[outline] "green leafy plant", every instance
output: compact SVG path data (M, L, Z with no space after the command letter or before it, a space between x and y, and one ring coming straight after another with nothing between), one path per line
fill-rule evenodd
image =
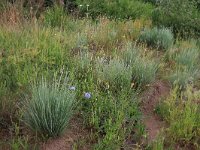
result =
M1 88L5 87L4 91L9 90L13 91L17 89L18 85L17 84L17 77L16 73L17 73L16 67L14 63L10 62L7 61L7 58L3 58L2 62L0 62L0 75L1 73L0 80L1 85L0 87L3 87ZM2 90L3 92L3 89Z
M125 90L118 93L119 94L115 97L113 93L108 90L106 92L96 91L92 91L93 95L91 99L89 101L87 107L87 114L85 118L87 118L90 125L91 126L98 130L99 138L98 142L95 146L96 149L116 149L120 148L123 144L123 141L126 136L129 135L134 126L138 120L140 115L139 111L137 106L138 106L136 94L135 92L129 93L130 91Z
M141 42L143 42L147 44L147 46L151 46L159 49L166 50L172 47L174 40L173 34L172 34L171 30L170 30L166 28L162 28L160 29L156 27L152 28L154 29L144 29L144 32L143 30L139 38L140 43Z
M193 92L191 86L187 86L185 92L178 92L178 87L175 87L171 92L169 97L161 103L162 109L160 109L162 115L164 119L168 122L169 126L165 131L165 140L169 140L167 142L172 141L169 143L185 141L183 142L186 144L193 144L197 149L199 148L195 146L198 146L197 142L198 142L200 135L199 137L200 131L199 133L200 121L199 115L200 108L198 104L198 100L200 96L200 95L199 91Z
M52 137L54 137L60 135L65 129L73 113L75 101L75 91L71 91L69 88L70 84L69 83L69 77L65 76L63 79L62 74L57 80L56 76L53 82L47 82L46 78L37 83L34 83L31 88L31 97L25 101L25 121L33 130L38 132L45 136Z

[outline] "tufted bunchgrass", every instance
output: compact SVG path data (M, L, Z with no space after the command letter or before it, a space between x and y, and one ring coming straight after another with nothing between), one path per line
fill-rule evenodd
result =
M151 53L145 54L143 49L138 47L133 46L130 42L128 42L125 47L125 49L122 54L122 58L127 66L130 68L131 68L132 74L132 84L136 85L135 86L135 87L139 87L144 86L153 82L156 78L156 73L158 70L159 66L159 62L152 58Z
M131 77L132 73L131 68L125 65L124 61L119 59L112 59L108 62L101 62L100 60L98 61L97 74L100 79L106 82L108 82L113 85L119 89L120 88L125 88L129 87L130 88L131 81Z
M63 78L62 75L57 79L55 76L55 79L51 82L47 82L47 80L43 78L40 82L34 83L31 87L31 95L29 99L28 97L25 103L25 121L30 128L46 137L55 137L60 135L65 129L66 128L73 113L75 101L75 91L73 91L69 90L69 79L67 76Z
M178 67L174 70L176 71L174 71L167 77L172 84L175 84L179 86L181 88L179 89L183 89L185 88L187 84L194 84L197 80L199 76L199 70L197 69L190 69Z
M181 53L176 54L175 59L176 63L179 65L184 66L190 69L190 68L193 69L191 68L196 68L199 62L199 50L196 48L192 48L188 49L184 49L181 51L179 52Z
M125 51L124 51L122 56L126 64L126 65L130 67L132 72L132 81L134 84L134 85L138 87L145 86L153 82L156 78L156 73L158 70L159 66L159 62L158 62L150 56L152 55L150 54L149 54L145 56L141 55L143 54L143 50L140 48L134 47L130 44L132 43L128 43Z
M159 63L152 59L152 60L145 58L138 57L138 59L137 57L132 65L133 82L139 86L139 87L141 86L145 86L153 82L154 80L155 82L156 76L156 72L157 72L159 67Z
M181 50L180 51L173 54L172 54L170 59L174 61L175 62L174 69L170 75L168 75L168 78L171 83L175 83L180 86L181 90L182 88L183 90L188 83L193 83L194 85L199 77L199 50L196 48L186 48Z
M124 52L123 50L122 57L127 65L129 65L134 62L136 58L140 55L141 55L141 50L139 48L135 47L134 47L132 42L127 42L127 44L126 44L124 49L126 50Z

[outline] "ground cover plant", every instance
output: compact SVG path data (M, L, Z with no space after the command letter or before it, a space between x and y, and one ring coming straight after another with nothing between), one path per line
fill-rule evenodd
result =
M175 149L200 149L200 132L199 103L200 95L200 78L199 74L200 60L199 32L194 24L190 30L198 33L193 34L186 29L194 20L198 11L197 2L191 2L190 14L184 15L186 7L178 13L172 1L167 1L166 6L172 6L166 18L162 17L168 10L162 1L133 0L117 1L92 1L86 0L58 1L54 2L46 0L40 2L36 1L4 1L0 2L0 137L0 149L11 149L15 150L22 149L52 149L56 150L61 149L113 150L124 149L150 149L154 150ZM186 26L182 24L182 17L193 16ZM155 16L154 12L164 10ZM188 4L188 0L183 1ZM176 0L178 5L180 1Z

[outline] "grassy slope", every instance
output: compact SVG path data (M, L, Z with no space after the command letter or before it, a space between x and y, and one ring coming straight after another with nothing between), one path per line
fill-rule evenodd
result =
M111 21L105 18L100 18L98 25L89 19L83 19L77 20L64 15L61 12L57 11L58 15L61 13L61 18L54 16L54 12L48 11L44 16L44 20L36 22L25 21L21 22L21 16L17 16L1 24L0 29L0 47L1 53L0 58L1 72L0 91L1 96L0 115L2 132L12 129L12 134L7 134L8 141L5 145L10 144L13 150L22 147L26 149L28 145L34 144L35 139L42 140L34 134L27 137L27 133L20 129L28 130L26 125L21 121L23 115L21 109L22 95L29 92L30 84L35 80L40 80L42 76L50 80L54 72L58 71L65 66L71 73L77 86L77 114L82 120L82 126L92 131L89 140L93 148L100 149L114 149L134 147L148 147L152 149L161 149L166 145L173 148L174 145L183 146L192 145L198 149L199 131L199 117L194 115L199 113L198 101L199 97L198 77L194 77L192 85L197 92L193 93L187 93L181 97L180 93L186 89L185 82L199 67L199 57L196 58L195 64L191 64L196 68L190 69L190 62L187 55L195 56L199 54L199 48L191 42L187 41L173 46L174 47L164 52L153 48L146 47L146 44L138 44L134 42L139 38L141 29L145 26L150 29L152 21L139 19L134 21L120 22ZM168 99L163 101L158 107L157 111L166 121L169 127L164 132L158 140L151 144L141 143L146 136L141 120L141 113L139 109L139 99L141 91L147 90L156 80L168 80L172 83L177 80L181 83L181 89L174 89ZM191 54L185 54L183 49L187 46L196 50ZM91 92L92 96L91 100L86 100L82 97L84 92ZM80 147L87 143L77 140L78 142L73 143L74 147ZM177 99L189 101L184 104L183 103L173 104ZM125 67L128 60L135 60L128 64L132 67ZM185 121L184 127L178 122L180 122ZM107 60L112 60L109 64L105 63ZM183 115L183 118L179 118L178 115ZM12 14L17 14L16 9ZM187 72L184 77L182 72ZM135 77L131 81L131 75ZM128 144L128 138L132 143ZM181 64L186 61L188 64ZM180 110L175 108L180 106ZM175 142L171 141L172 137ZM133 47L137 44L137 48ZM169 78L173 75L173 79ZM194 116L191 118L187 116ZM182 130L175 130L179 128Z

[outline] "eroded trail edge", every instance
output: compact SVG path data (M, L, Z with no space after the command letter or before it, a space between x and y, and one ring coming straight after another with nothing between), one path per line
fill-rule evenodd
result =
M169 93L170 91L170 87L168 83L160 81L157 81L149 87L149 89L142 94L142 97L141 110L143 114L142 121L144 123L146 130L147 134L147 143L149 143L153 142L156 138L160 130L166 126L165 122L155 113L155 109L161 99L161 98L165 98Z

